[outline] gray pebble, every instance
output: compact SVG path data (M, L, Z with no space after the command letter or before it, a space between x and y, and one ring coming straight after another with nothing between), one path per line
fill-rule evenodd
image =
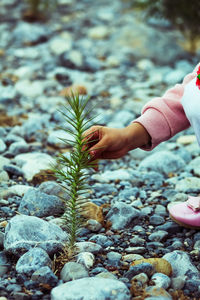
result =
M88 272L85 267L81 264L74 262L69 262L65 264L61 271L60 275L61 279L65 282L72 280L80 279L81 278L87 277L89 276Z
M122 257L120 253L112 251L110 252L108 252L107 255L108 260L108 264L114 266L118 266L120 262L121 258Z
M149 220L150 224L155 225L160 225L164 223L165 221L165 219L161 216L155 214L149 218Z
M151 241L160 242L164 240L168 235L168 232L166 231L159 230L149 235L148 239Z

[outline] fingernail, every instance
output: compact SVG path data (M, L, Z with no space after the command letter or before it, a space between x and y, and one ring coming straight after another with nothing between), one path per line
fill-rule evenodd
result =
M95 156L96 154L96 150L95 152L94 150L90 152L90 154L91 156Z

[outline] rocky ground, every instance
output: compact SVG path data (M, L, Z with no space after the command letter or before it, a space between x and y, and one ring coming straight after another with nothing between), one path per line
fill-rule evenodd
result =
M62 115L57 111L67 104L64 95L68 92L67 87L78 89L80 93L91 95L90 103L95 106L95 113L99 114L98 123L112 127L124 127L139 115L144 104L154 96L159 96L169 87L182 80L185 74L191 71L198 61L196 57L191 58L179 45L183 40L180 34L172 30L167 22L152 20L145 24L138 19L133 12L127 9L127 2L116 1L68 0L58 0L58 6L47 21L30 23L23 20L25 5L23 1L3 0L0 5L0 157L0 299L18 300L35 299L47 300L110 299L120 300L133 299L200 299L200 235L198 231L183 228L171 221L168 215L167 206L171 201L185 201L187 194L198 195L200 188L199 149L191 128L159 146L151 152L146 152L139 149L131 152L122 159L114 161L101 161L98 174L91 171L89 199L93 210L86 228L82 229L78 242L79 252L73 261L66 262L63 255L59 261L59 254L67 239L62 219L63 205L60 197L67 197L48 170L58 153L70 150L58 138L66 135L57 128L61 125L66 125ZM144 259L140 265L131 265L135 260Z

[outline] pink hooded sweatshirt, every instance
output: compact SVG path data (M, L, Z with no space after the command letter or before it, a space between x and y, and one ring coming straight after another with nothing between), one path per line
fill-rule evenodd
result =
M192 73L191 73L186 76L181 84L176 84L174 87L170 89L161 97L154 98L145 105L142 110L142 115L134 121L139 123L145 127L151 137L151 145L141 148L144 150L151 150L159 144L164 141L169 139L179 132L188 128L192 123L186 115L186 110L181 100L183 96L185 88L197 75L197 70L200 65L199 63ZM200 102L200 92L198 89L199 97L199 104ZM199 120L200 118L200 111L199 114ZM189 101L192 99L186 99ZM197 87L193 87L197 89Z

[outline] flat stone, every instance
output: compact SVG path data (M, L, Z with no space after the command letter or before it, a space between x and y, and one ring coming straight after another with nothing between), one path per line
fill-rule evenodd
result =
M191 172L191 170L193 174L198 177L200 176L200 166L199 168L200 161L200 157L198 157L194 159L188 164L187 169L188 170Z
M93 178L96 179L101 181L99 182L106 182L118 180L131 180L131 175L129 171L130 170L121 169L120 170L116 170L110 171L108 170L102 173L101 175L97 174L92 175Z
M113 300L130 300L131 298L130 294L128 289L124 283L118 280L101 278L94 277L84 278L65 283L58 286L51 290L51 300L76 300L85 299L100 300L98 299L104 300L108 299Z

